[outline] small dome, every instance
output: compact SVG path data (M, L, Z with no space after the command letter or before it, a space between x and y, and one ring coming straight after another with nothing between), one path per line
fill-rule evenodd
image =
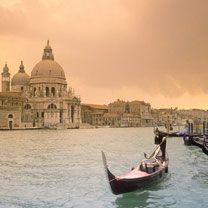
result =
M45 59L36 64L33 69L31 73L31 77L53 77L65 79L65 74L63 69L62 68L56 61L48 59Z
M30 76L29 75L25 73L23 62L24 61L21 61L21 65L20 65L18 73L17 73L12 77L11 84L12 86L17 85L22 85L26 86L24 85L29 85L30 80Z
M3 72L0 74L3 76L10 76L9 69L6 63L3 69Z
M29 85L30 80L30 76L28 74L24 73L18 73L20 72L16 73L13 77L11 81L11 84L12 86L17 85Z

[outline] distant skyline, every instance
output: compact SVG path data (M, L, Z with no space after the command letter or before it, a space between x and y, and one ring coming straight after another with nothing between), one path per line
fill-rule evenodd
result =
M208 109L208 29L207 25L208 15L208 0L202 0L156 0L47 0L0 0L0 72L7 62L12 75L18 72L21 59L23 60L26 72L30 75L32 69L42 56L43 49L49 39L54 53L55 59L64 69L69 86L75 89L76 94L81 95L82 103L107 104L118 99L125 100L143 100L150 103L155 108L173 107L186 108L195 108Z

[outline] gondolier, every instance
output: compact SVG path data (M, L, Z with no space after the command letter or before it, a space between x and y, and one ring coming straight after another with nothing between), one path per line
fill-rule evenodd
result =
M157 129L154 131L155 135L154 141L156 145L160 145L160 147L162 154L162 158L163 162L165 160L166 152L166 135L161 132Z

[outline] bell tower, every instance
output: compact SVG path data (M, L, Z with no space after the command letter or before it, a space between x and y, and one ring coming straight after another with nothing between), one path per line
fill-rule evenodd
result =
M10 90L10 76L9 69L7 65L6 63L3 69L3 72L1 73L2 77L2 92L9 92Z

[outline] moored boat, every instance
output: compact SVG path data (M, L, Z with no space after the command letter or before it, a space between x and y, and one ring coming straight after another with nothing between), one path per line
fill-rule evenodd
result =
M201 148L203 147L204 137L203 135L187 135L183 137L184 143L184 144L189 146L192 145L197 146Z
M185 145L189 146L192 145L191 137L189 136L184 136L183 138L184 142L184 146Z
M201 148L203 147L204 139L205 138L201 135L202 136L196 136L192 135L194 136L190 136L190 140L192 145L197 146Z
M141 188L144 188L158 181L164 177L168 171L168 163L169 161L168 156L163 162L161 158L161 157L152 158L148 159L141 160L141 164L134 168L129 172L123 175L117 176L111 173L108 167L105 154L102 151L102 157L104 166L107 176L107 177L112 193L116 195L134 191Z
M203 152L208 155L208 138L207 136L204 140L203 146L202 149Z

